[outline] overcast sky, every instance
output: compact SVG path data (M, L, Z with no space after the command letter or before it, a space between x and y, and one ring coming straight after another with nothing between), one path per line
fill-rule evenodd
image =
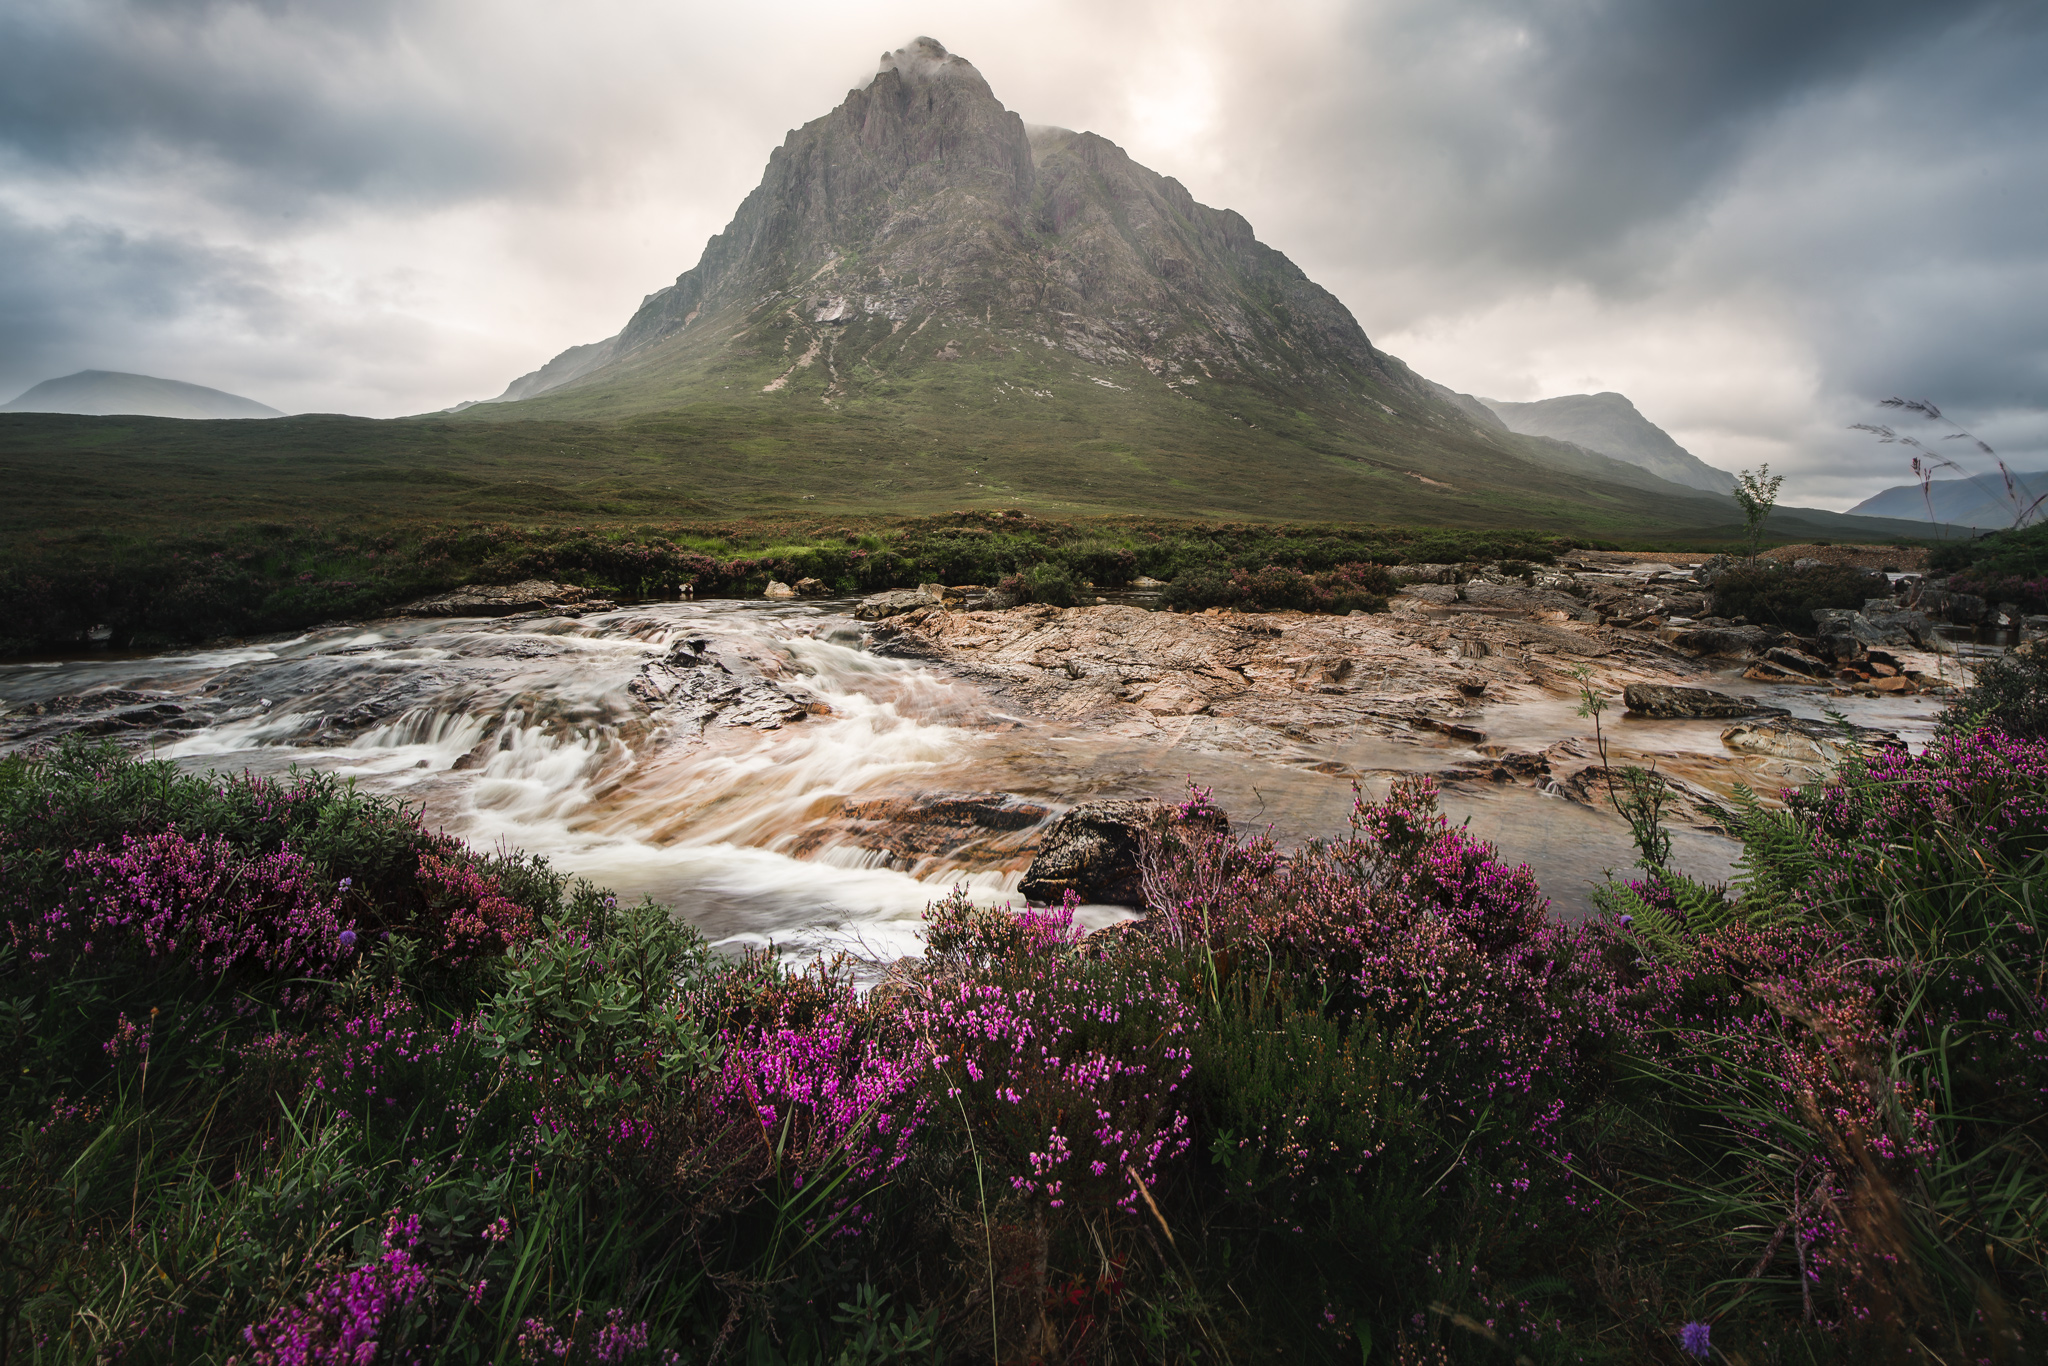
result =
M867 79L880 52L927 32L973 62L1025 120L1099 132L1212 205L1233 208L1351 308L1375 343L1452 387L1510 401L1616 389L1709 463L1785 470L1788 501L1839 508L1908 477L1897 449L1845 430L1891 393L1933 399L2025 470L2048 465L2048 4L1750 0L1268 0L1004 0L1002 4L697 3L693 0L9 0L0 10L0 398L81 368L135 371L219 387L289 410L403 415L489 395L567 346L614 333L643 296L686 270L759 178L770 148Z

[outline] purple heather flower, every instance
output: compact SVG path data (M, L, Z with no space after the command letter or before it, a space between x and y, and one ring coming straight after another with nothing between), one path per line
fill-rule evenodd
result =
M1703 1360L1708 1358L1711 1352L1710 1339L1710 1324L1698 1321L1690 1321L1683 1325L1679 1332L1679 1344L1682 1350L1690 1355Z

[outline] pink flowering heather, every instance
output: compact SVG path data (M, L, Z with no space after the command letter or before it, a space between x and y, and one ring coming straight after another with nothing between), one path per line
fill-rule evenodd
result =
M505 896L497 881L466 860L429 855L420 858L416 884L427 902L431 916L440 923L442 937L437 956L448 965L458 965L476 957L502 954L531 937L535 931L530 910Z
M1149 1188L1162 1165L1188 1148L1188 1121L1176 1099L1192 1068L1187 1038L1195 1016L1169 986L1104 973L1084 974L1062 959L1051 959L1038 978L1020 985L969 980L934 985L908 1012L911 1024L932 1050L929 1064L942 1091L939 1114L963 1113L978 1139L1013 1164L1012 1188L1051 1205L1109 1205L1134 1213L1139 1207L1139 1181Z
M624 1309L608 1309L601 1322L591 1318L580 1308L574 1311L564 1332L557 1332L540 1318L526 1318L516 1341L522 1362L550 1366L557 1362L568 1366L616 1366L649 1352L649 1324L645 1321L635 1324L626 1323ZM680 1359L674 1351L661 1354L664 1361L673 1363Z
M303 1305L282 1308L267 1319L243 1330L255 1366L363 1366L380 1359L380 1350L429 1291L428 1270L413 1256L419 1240L419 1216L393 1216L386 1227L381 1254L373 1262L336 1273L306 1294ZM382 1359L398 1359L387 1350Z
M931 1103L916 1087L924 1072L922 1048L914 1042L892 1050L859 1035L851 1018L842 1011L829 1011L807 1025L745 1026L726 1034L717 1106L721 1113L757 1122L772 1146L780 1142L785 1161L799 1176L832 1162L844 1162L863 1180L887 1175L902 1165Z
M288 849L257 858L240 854L223 838L189 840L174 829L149 837L126 836L118 853L103 846L71 853L63 866L76 883L72 899L46 912L37 923L14 926L17 940L35 963L69 955L96 960L140 959L155 964L183 963L207 979L254 973L294 977L332 976L347 956L341 940L340 899L323 895L311 866Z

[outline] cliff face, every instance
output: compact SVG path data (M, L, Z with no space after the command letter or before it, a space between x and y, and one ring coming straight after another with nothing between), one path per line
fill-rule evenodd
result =
M824 358L828 388L844 389L837 355L850 330L927 331L934 320L1106 365L1139 364L1165 384L1191 389L1207 380L1253 381L1289 387L1374 382L1425 400L1428 394L1403 367L1376 352L1347 308L1254 234L1240 214L1197 204L1182 184L1139 165L1104 137L1052 128L1031 129L1000 104L976 68L929 38L884 56L875 79L830 113L789 134L725 231L710 240L696 266L647 299L615 338L571 351L509 387L500 402L617 378L681 335L719 330L724 345L690 353L681 370L773 352L786 355L784 387ZM898 345L898 357L957 358L967 339L954 337L952 348Z

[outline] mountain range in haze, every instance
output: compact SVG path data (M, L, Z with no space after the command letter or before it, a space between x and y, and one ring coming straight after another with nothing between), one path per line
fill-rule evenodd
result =
M2032 511L2036 500L2048 494L2048 471L2011 474L2010 490L2002 473L1995 471L1986 474L1931 481L1924 489L1918 482L1886 489L1850 509L1851 514L1943 523L1953 526L1987 530L2004 529Z
M200 385L130 373L88 370L42 382L0 407L0 411L92 415L129 415L192 419L278 418L284 414L256 401Z

